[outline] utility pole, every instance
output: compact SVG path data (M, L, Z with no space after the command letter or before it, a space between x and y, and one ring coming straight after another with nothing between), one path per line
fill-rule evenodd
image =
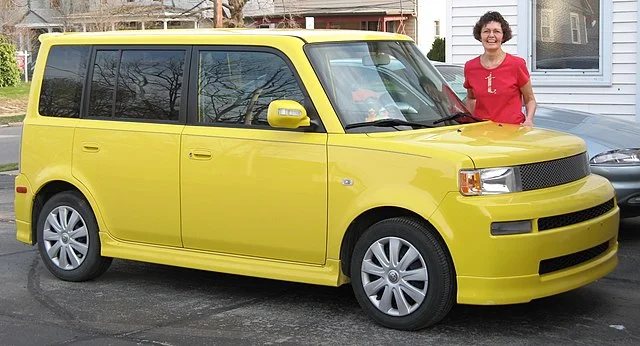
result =
M214 13L214 28L221 28L222 26L222 0L213 0L215 8Z

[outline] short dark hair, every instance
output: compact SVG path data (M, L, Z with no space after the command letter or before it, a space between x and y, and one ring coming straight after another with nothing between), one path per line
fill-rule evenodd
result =
M481 17L475 25L473 31L474 38L479 41L481 41L481 32L484 26L491 22L496 22L501 24L503 35L502 43L509 41L512 37L512 32L508 22L507 22L499 12L495 11L488 11Z

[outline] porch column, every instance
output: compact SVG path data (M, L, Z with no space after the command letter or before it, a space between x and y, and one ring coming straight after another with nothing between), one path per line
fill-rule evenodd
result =
M19 43L19 50L22 51L26 50L24 40L24 36L22 30L19 33L18 41Z
M165 30L168 29L168 21L166 20L163 21L163 26Z
M26 49L30 54L32 51L32 46L31 33L31 29L25 29L27 30L26 41ZM36 53L37 55L37 52Z
M87 31L87 28L86 23L82 23L82 31L85 32Z
M143 22L145 21L141 22L141 30L145 30L145 22Z

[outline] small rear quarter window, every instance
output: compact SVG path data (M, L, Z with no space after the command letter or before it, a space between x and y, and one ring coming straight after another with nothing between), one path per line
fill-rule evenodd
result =
M44 116L78 118L80 113L80 105L88 62L90 47L85 45L52 46L48 55L42 83L39 101L39 113Z

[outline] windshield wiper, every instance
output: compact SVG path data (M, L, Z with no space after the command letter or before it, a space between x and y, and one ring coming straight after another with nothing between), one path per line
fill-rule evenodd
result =
M388 119L381 119L373 121L367 122L354 123L346 125L344 129L350 129L354 128L370 126L381 127L407 126L423 128L430 128L434 126L414 122L404 121L406 120L394 119L390 118Z
M463 117L468 117L477 121L485 121L487 120L480 119L473 116L468 112L458 112L442 118L434 121L433 124L438 124L446 121L453 120Z

